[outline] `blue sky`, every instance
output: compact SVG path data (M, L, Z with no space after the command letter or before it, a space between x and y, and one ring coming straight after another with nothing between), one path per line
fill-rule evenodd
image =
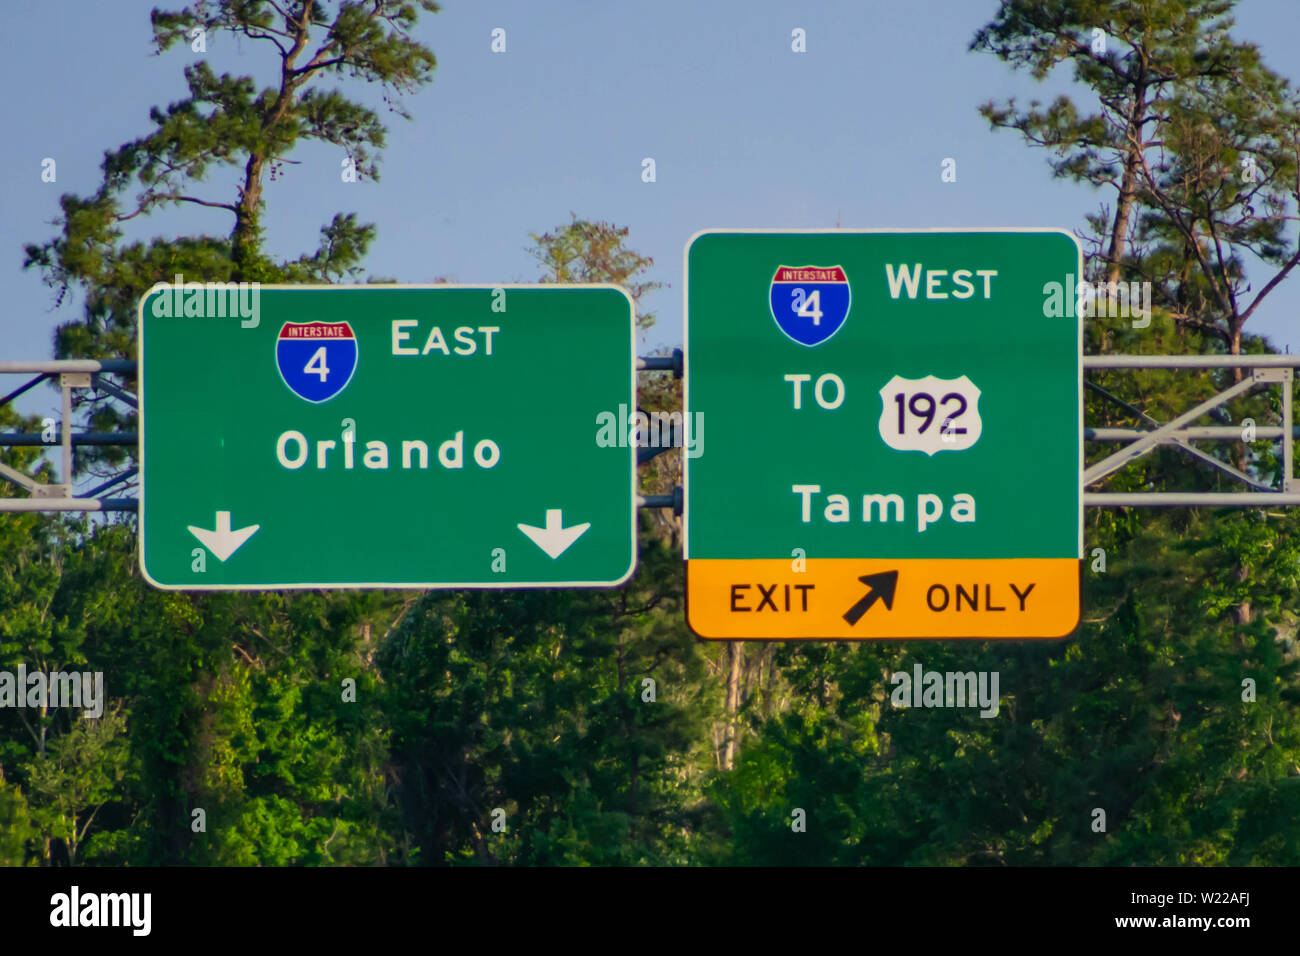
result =
M647 301L659 319L643 341L646 349L681 343L682 248L702 228L1055 226L1076 229L1106 196L1052 179L1043 155L1009 132L992 132L976 110L987 99L1047 97L1064 88L1064 81L1039 84L987 56L965 52L971 36L996 11L996 0L652 2L621 0L446 0L441 13L423 18L416 34L439 58L432 85L404 100L412 121L387 113L389 136L378 183L342 183L339 150L313 145L296 150L283 178L268 185L267 239L273 254L291 256L315 249L319 229L337 212L353 212L379 229L366 264L369 273L417 283L444 276L472 284L536 280L539 269L526 252L529 232L543 233L577 215L631 227L630 245L656 260L652 277L668 285ZM0 144L0 272L6 287L0 358L48 359L54 326L80 314L77 299L58 307L37 273L21 270L23 243L51 238L60 193L93 191L104 151L149 131L148 109L184 97L183 66L200 56L182 45L159 57L151 54L148 14L155 0L50 0L13 13L0 40L4 139ZM1235 34L1259 44L1269 66L1300 82L1300 4L1290 0L1243 0ZM1293 277L1271 297L1247 328L1300 352L1300 278ZM268 45L221 35L209 37L207 56L216 70L269 77ZM142 223L130 236L229 231L230 214L188 206ZM18 405L27 413L55 410L57 393L40 389ZM234 179L220 176L199 193L228 201ZM795 26L807 31L807 53L792 53L789 39ZM957 183L940 182L943 158L957 159ZM506 29L507 53L490 52L491 30ZM41 160L57 161L57 183L41 182ZM657 182L641 182L642 158L656 160ZM379 105L375 92L344 84L354 96Z

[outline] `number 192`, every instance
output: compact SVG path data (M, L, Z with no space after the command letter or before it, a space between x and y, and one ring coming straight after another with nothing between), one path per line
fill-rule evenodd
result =
M966 434L967 428L954 426L954 421L962 416L967 410L967 402L964 396L956 392L949 392L936 402L935 397L927 392L915 392L908 398L906 393L900 392L893 396L898 412L898 432L900 436L907 434L909 412L913 419L921 421L915 431L919 434L925 433L934 422L940 406L946 406L950 403L955 403L956 410L945 414L941 428L944 433L958 435Z

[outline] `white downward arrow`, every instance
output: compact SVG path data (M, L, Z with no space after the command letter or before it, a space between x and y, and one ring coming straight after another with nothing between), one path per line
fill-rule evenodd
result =
M224 562L250 538L261 526L253 525L232 531L230 511L217 511L215 531L187 525L189 531L220 561Z
M519 523L517 527L545 552L552 559L558 558L564 552L591 526L589 522L565 528L562 521L562 513L560 509L547 509L546 514L546 524L544 528Z

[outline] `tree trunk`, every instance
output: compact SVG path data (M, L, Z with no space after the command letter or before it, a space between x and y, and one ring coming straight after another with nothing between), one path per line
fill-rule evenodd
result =
M1229 326L1231 337L1229 345L1230 355L1240 355L1242 327L1241 321L1235 317L1229 320ZM1238 470L1244 472L1248 472L1249 460L1247 445L1243 442L1236 445L1235 464ZM1236 616L1238 625L1248 625L1252 618L1252 609L1250 599L1246 599L1237 607ZM1248 568L1239 564L1235 570L1237 580L1244 583L1249 577ZM1234 384L1242 381L1246 370L1239 367L1233 369ZM1285 383L1283 387L1289 388L1291 383ZM1291 423L1283 423L1289 428Z
M1107 278L1109 282L1120 282L1124 246L1132 210L1136 198L1138 174L1141 163L1142 124L1146 107L1144 73L1140 73L1137 80L1137 87L1127 124L1126 132L1131 141L1126 145L1124 171L1119 192L1115 219L1107 252L1108 270Z
M260 247L261 234L260 217L265 165L269 157L266 149L251 149L245 168L245 176L236 213L236 222L230 239L234 281L248 281L247 272ZM280 87L276 99L262 120L262 130L269 134L284 118L293 101L297 89L311 76L311 72L295 74L295 62L307 43L313 4L303 4L300 18L294 24L295 39L291 48L282 54ZM309 63L305 69L313 67L315 63Z
M743 658L743 642L739 641L729 642L730 666L726 689L725 707L726 716L725 740L722 764L722 770L733 770L737 728L737 717L740 701L740 677Z
M246 164L245 178L237 208L236 220L231 239L231 255L233 264L232 281L250 281L247 277L248 269L259 244L259 228L260 208L263 187L262 176L265 158L262 153L252 152Z
M1250 599L1246 599L1238 606L1236 614L1238 624L1246 625L1251 623L1252 615L1252 609ZM1249 576L1248 570L1243 566L1238 566L1236 570L1236 575L1238 582L1245 582Z

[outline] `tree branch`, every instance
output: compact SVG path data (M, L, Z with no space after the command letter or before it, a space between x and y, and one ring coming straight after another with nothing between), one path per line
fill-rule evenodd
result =
M1296 252L1276 274L1269 280L1252 301L1248 308L1241 314L1240 319L1243 323L1255 310L1263 299L1300 263L1300 246Z
M159 202L167 201L186 202L208 207L225 209L238 215L238 209L234 204L215 202L178 194L155 194L147 197L145 201L140 204L134 212L128 214L115 216L113 221L122 222L127 221L141 215L153 205Z

